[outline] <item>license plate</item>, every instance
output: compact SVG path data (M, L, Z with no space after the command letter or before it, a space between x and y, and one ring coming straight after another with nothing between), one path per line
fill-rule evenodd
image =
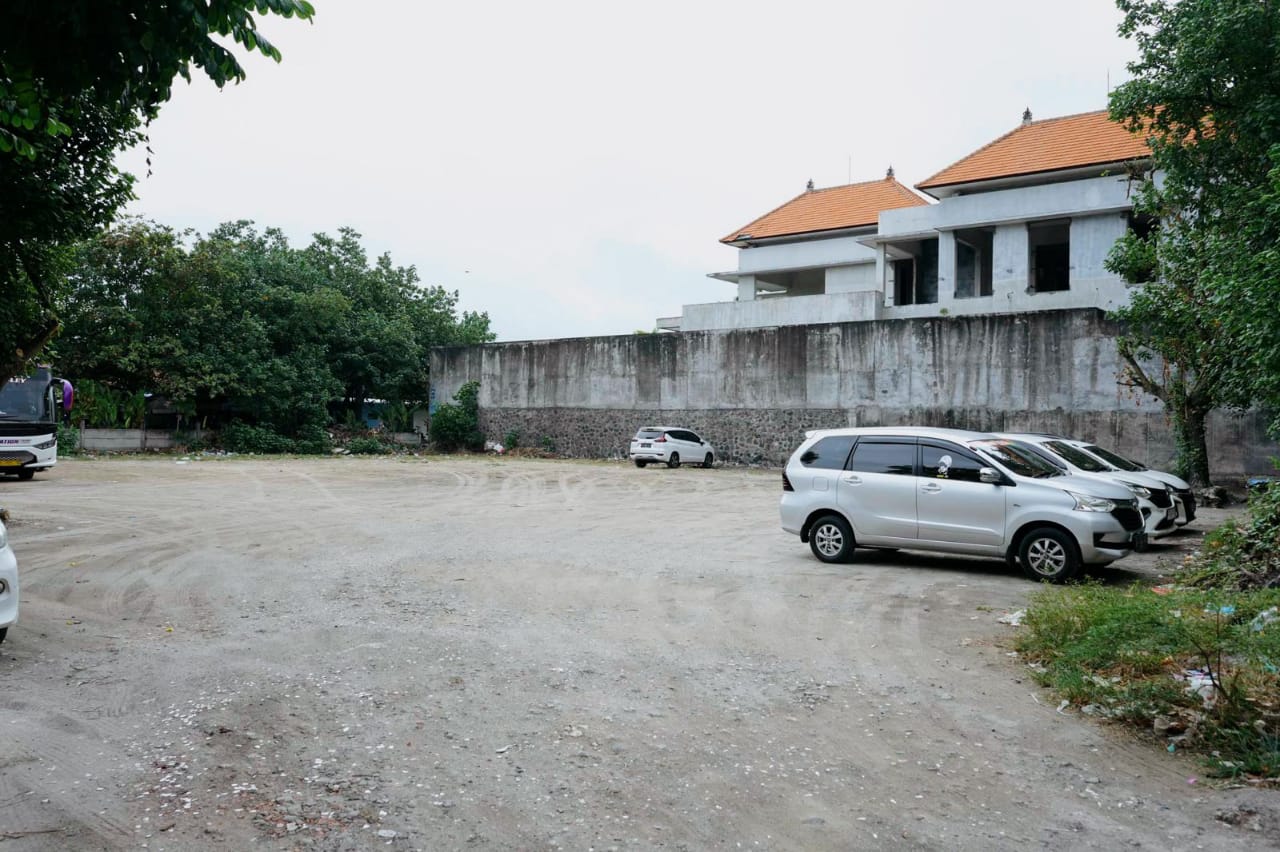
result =
M17 459L0 459L0 467L14 467L21 466L23 462Z
M1166 519L1173 519L1177 517L1178 512L1176 506L1172 506L1168 508L1167 507L1165 515Z
M640 444L641 448L651 448L653 444L649 443L642 443Z

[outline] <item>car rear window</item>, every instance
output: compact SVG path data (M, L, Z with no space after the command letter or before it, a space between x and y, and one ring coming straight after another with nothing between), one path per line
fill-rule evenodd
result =
M913 475L916 451L916 443L894 443L870 441L863 439L855 448L849 464L849 470L871 473L882 473L904 475Z
M821 439L800 456L800 462L808 467L839 470L844 469L850 450L856 440L856 436L832 436Z
M647 429L642 429L635 435L635 440L653 440L663 436L663 430Z

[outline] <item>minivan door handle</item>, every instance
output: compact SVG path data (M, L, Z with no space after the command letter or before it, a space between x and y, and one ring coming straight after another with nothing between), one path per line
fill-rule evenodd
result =
M921 485L921 492L934 493L941 491L941 487L938 483L926 482Z
M854 475L847 475L842 477L842 481L848 484L861 484L862 480L858 477Z

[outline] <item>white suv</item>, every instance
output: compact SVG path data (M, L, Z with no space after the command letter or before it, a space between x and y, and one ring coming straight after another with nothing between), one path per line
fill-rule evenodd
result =
M713 446L691 430L681 427L659 426L647 426L640 429L630 443L629 455L637 467L643 468L651 462L664 463L671 468L679 467L682 462L700 464L705 468L711 468L715 459Z
M1031 579L1061 582L1074 578L1085 564L1109 564L1144 543L1143 520L1131 492L1120 484L1071 476L1028 449L986 433L917 427L836 429L810 432L786 465L780 509L783 529L809 543L815 556L825 562L847 562L856 547L920 550L1005 558L1017 562Z
M5 525L0 521L0 643L4 639L8 629L18 619L19 599L18 568L15 556L8 543Z

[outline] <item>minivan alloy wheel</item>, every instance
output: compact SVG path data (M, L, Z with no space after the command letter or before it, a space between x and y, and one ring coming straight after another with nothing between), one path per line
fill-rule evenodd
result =
M852 529L844 519L835 515L826 515L816 520L810 529L808 536L811 549L814 555L823 562L832 563L848 562L856 546Z
M1056 528L1042 527L1028 533L1022 542L1019 552L1019 561L1025 574L1033 580L1046 580L1052 582L1064 582L1073 579L1081 570L1081 559L1073 539L1066 533Z
M1028 560L1031 566L1037 573L1050 576L1060 573L1067 560L1067 556L1065 550L1060 543L1046 538L1041 538L1032 542L1028 549Z

